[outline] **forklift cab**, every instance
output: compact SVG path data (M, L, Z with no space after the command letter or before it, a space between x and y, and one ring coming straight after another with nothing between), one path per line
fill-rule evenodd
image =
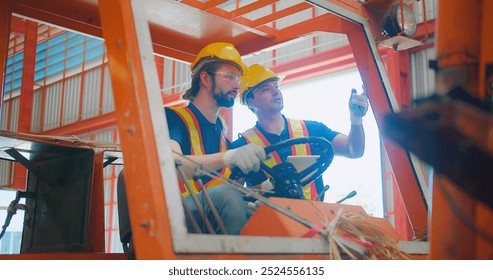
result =
M74 137L46 136L23 134L1 131L0 136L1 149L0 154L1 159L19 163L27 169L28 177L25 191L18 191L19 196L25 199L25 203L14 201L12 207L25 211L20 258L29 258L63 256L71 258L88 258L104 255L104 213L103 174L106 166L115 165L123 167L123 158L118 144L85 140ZM257 250L255 242L277 242L286 243L293 239L298 240L304 236L303 246L286 248L284 252L302 252L307 249L302 247L312 243L318 246L327 246L326 241L314 231L308 238L307 233L321 225L320 210L333 219L339 210L344 209L345 213L364 214L363 208L355 206L314 202L289 195L299 195L298 185L318 177L331 164L333 153L330 143L321 139L300 138L289 140L266 148L267 153L280 147L302 143L320 143L326 147L325 153L298 174L291 163L281 163L277 169L269 170L269 174L279 179L284 178L285 184L279 192L281 197L266 198L246 190L244 195L252 195L263 202L242 231L240 236L222 236L198 233L185 233L188 241L199 242L230 239L230 241L250 239L253 243L243 248L253 252ZM117 188L119 231L125 255L108 253L106 257L132 259L136 257L123 171L118 174ZM389 223L383 219L365 216L369 220L376 222L385 233L395 240L399 238ZM366 256L363 248L343 239L340 240L362 257ZM184 213L182 208L177 205L173 215ZM184 221L178 221L184 231ZM203 244L202 250L212 250ZM317 250L322 252L323 247L309 250ZM272 226L265 227L267 220ZM224 247L227 242L220 241Z
M258 21L246 20L243 15L268 5L272 1L255 1L231 12L231 18L226 18L213 7L211 1L145 1L145 5L135 5L135 1L78 1L60 3L60 9L75 10L71 3L81 4L83 12L73 16L55 17L54 21L62 24L64 18L70 27L105 39L114 94L116 119L122 146L101 147L86 143L77 147L75 139L58 138L51 140L20 136L30 148L40 147L43 157L34 151L23 157L8 148L5 157L22 163L30 172L27 191L27 205L33 209L26 216L22 250L24 257L61 258L56 253L64 252L70 258L124 258L123 254L104 254L104 204L102 190L102 173L106 164L117 164L122 157L125 161L125 181L131 230L134 241L136 257L145 259L226 258L273 258L286 257L299 259L310 258L333 258L327 237L334 238L361 258L368 258L368 248L342 237L337 232L327 232L330 222L347 214L357 214L376 226L393 241L398 242L398 236L388 221L366 215L362 207L278 197L266 199L248 222L239 236L189 233L185 225L185 217L164 114L162 108L162 97L152 57L154 53L190 62L200 47L209 41L232 41L241 53L250 54L277 47L311 33L328 32L346 35L358 69L373 106L377 120L382 125L384 113L399 111L398 105L379 54L376 40L383 41L381 35L363 14L368 12L368 17L382 21L382 14L391 4L387 1L369 1L365 4L350 0L328 1L303 1L293 9L310 9L319 14L310 20L280 32L265 24L280 18L263 17ZM395 171L397 178L406 180L409 188L424 191L414 175L420 172L419 163L410 159L406 151L397 149L385 141L392 161L404 162L403 168ZM31 1L35 7L31 9L15 0L11 10L29 16L39 16L47 22L56 11L50 11L38 1ZM405 201L416 209L409 216L414 227L427 226L426 199ZM398 35L385 43L397 50L418 42ZM328 156L318 161L323 169L314 168L288 182L301 180L315 170L316 175L329 166L332 157ZM196 20L207 26L217 26L218 30L203 30L197 27ZM280 17L291 15L291 9L275 15ZM146 157L142 156L142 147L146 147Z
M14 133L3 130L0 134L1 151L0 157L4 160L17 162L27 169L28 176L26 190L17 193L26 200L24 204L18 200L11 205L15 208L24 210L24 222L20 258L57 258L61 256L65 258L124 258L135 259L136 255L123 170L118 175L117 187L119 232L125 254L104 254L104 212L103 175L106 166L115 165L123 167L124 161L118 144L85 140L76 137L44 136ZM362 207L309 201L301 197L298 188L321 175L329 166L333 158L333 151L329 141L307 137L288 140L266 148L268 153L278 148L303 143L310 143L324 146L323 153L305 169L297 172L291 163L282 163L271 169L264 165L268 173L279 182L277 197L266 198L240 186L245 195L260 200L262 204L242 230L240 236L207 234L203 233L189 233L173 238L185 253L207 251L219 253L221 249L207 246L207 244L216 242L222 246L233 246L238 247L238 243L250 240L242 247L229 250L237 255L242 250L253 253L260 251L273 253L272 248L258 249L268 242L270 246L277 243L284 248L282 253L322 253L328 244L321 229L326 226L327 221L333 219L342 212L357 214L378 225L384 234L396 242L399 238L388 221L366 215ZM361 258L369 257L364 247L335 235L337 239ZM191 250L189 246L180 242L183 238L190 242L200 243L202 247ZM184 215L182 204L177 202L176 207L170 212L174 215ZM184 220L176 220L178 230L186 231ZM324 212L325 218L319 216ZM272 226L266 227L266 222Z

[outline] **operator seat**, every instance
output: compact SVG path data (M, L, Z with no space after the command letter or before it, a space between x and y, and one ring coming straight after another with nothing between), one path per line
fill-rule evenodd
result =
M135 251L133 243L131 227L127 199L126 190L124 178L124 169L119 174L117 181L117 199L118 207L119 225L119 229L120 239L122 243L123 250L126 255L128 259L135 259Z

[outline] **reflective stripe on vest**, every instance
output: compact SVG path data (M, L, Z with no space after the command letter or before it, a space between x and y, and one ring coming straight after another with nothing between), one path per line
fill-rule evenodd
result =
M309 136L308 131L306 127L305 122L301 120L287 119L289 135L290 139L295 138L305 137ZM248 143L254 143L259 145L265 147L272 145L257 127L254 127L244 132L243 135ZM291 155L311 155L311 150L309 144L301 144L292 146L291 151ZM309 184L303 187L304 197L310 200L314 200L316 198L317 194L315 183L315 180ZM272 168L273 166L282 162L280 157L277 152L273 152L270 159L263 162L267 165Z
M189 107L170 107L182 120L186 126L189 133L190 139L191 151L191 155L205 155L205 149L203 145L202 136L197 118ZM179 179L179 184L181 192L183 197L187 197L190 193L183 180ZM227 142L225 136L221 133L220 146L219 152L223 152L227 151ZM224 183L213 178L207 182L204 186L205 188L209 188ZM200 192L200 186L197 182L192 179L188 180L194 193ZM224 167L221 171L215 178L224 176L228 178L231 173L231 169Z
M248 143L252 143L257 144L265 148L266 147L271 145L270 143L257 127L254 127L244 132L243 135ZM271 153L271 157L268 159L264 161L264 164L271 168L282 161L277 151L275 151Z

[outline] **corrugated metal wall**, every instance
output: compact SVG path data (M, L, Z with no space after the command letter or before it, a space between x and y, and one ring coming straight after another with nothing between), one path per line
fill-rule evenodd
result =
M3 130L8 130L8 118L10 113L11 113L9 109L10 106L7 106L7 103L5 102L2 107L1 114L1 118L0 123L2 131Z
M183 92L189 88L191 81L190 64L178 61L173 60L168 58L164 58L163 69L163 84L162 93L165 95L169 95Z
M41 113L42 109L41 107L44 88L36 89L33 93L33 103L32 112L31 127L31 131L37 133L41 131L40 123L41 117Z
M111 112L113 112L115 109L114 101L112 92L112 87L111 80L108 67L106 63L104 66L103 76L100 78L103 79L102 86L102 113L105 114Z
M61 120L61 125L67 125L76 122L78 119L78 110L80 94L81 81L81 77L78 75L67 78L64 84L62 114L63 118Z
M3 188L11 188L12 182L12 178L11 174L13 163L4 160L0 160L0 187Z
M18 126L18 118L19 120L18 112L19 110L20 100L18 96L17 97L8 99L9 100L5 102L2 107L2 114L1 118L0 129L5 130L17 132Z
M420 99L427 97L431 95L435 92L435 72L431 69L428 66L429 61L436 59L436 50L434 47L430 47L411 54L410 56L411 72L412 77L411 82L411 96L412 100Z
M80 117L82 120L90 118L101 114L100 107L101 93L102 95L101 89L102 77L103 79L102 70L100 67L98 67L83 73L84 79L84 85L82 93L82 108ZM78 108L74 108L77 110L78 113Z
M63 82L59 81L54 83L47 86L44 94L45 100L44 104L34 104L33 106L44 106L44 114L40 121L42 121L42 130L45 131L56 128L60 126L61 110L62 109L61 104L62 90Z
M18 113L16 114L10 114L10 130L13 131L18 131L18 125L19 115ZM19 112L20 98L13 98L15 99L11 99L10 107L9 109L13 112Z
M104 64L83 72L49 84L35 91L34 96L32 118L32 131L38 133L49 130L114 111L114 104L110 78L107 65Z
M416 19L417 23L421 23L424 22L424 12L423 3L425 3L426 15L427 20L435 19L437 16L437 8L438 0L424 0L426 1L421 1L413 3L413 10L416 17Z

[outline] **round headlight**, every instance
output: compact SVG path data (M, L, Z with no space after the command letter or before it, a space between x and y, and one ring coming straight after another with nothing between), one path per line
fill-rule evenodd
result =
M415 16L412 10L408 5L404 4L402 5L403 11L403 23L401 17L401 4L395 4L387 11L384 17L383 24L383 30L386 35L391 37L396 35L401 34L407 37L411 37L415 34L417 25Z

